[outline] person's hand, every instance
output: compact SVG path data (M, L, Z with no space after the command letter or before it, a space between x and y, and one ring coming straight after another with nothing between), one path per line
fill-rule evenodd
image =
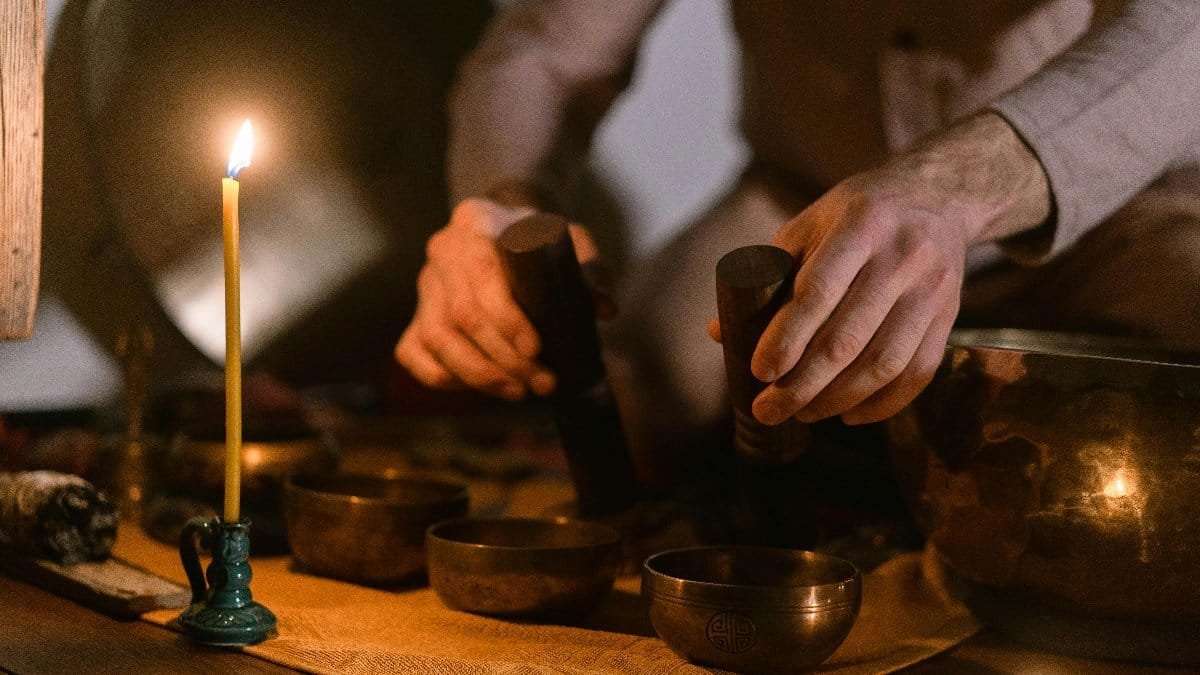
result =
M770 383L753 403L754 416L766 424L778 424L792 416L805 423L837 415L850 424L882 420L899 411L927 385L940 362L959 304L967 247L974 243L1027 230L1046 220L1049 210L1049 189L1039 163L1001 118L987 113L970 120L923 147L878 168L848 178L778 230L773 243L791 252L800 263L792 297L769 323L752 358L751 370L760 380Z
M427 246L427 260L418 277L418 305L413 319L396 346L395 358L424 385L436 388L470 387L510 400L519 400L531 391L542 396L555 388L555 376L536 360L541 348L538 334L512 297L494 241L508 226L535 212L531 209L506 207L485 199L466 199L456 207L447 226L431 236ZM597 269L598 250L585 228L572 224L569 229L580 263L589 275ZM598 303L598 314L611 314L615 309L610 302Z

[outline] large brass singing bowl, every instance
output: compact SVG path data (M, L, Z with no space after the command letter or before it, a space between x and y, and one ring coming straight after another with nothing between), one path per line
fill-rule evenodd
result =
M1051 649L1080 655L1200 665L1200 525L1200 366L1195 355L1150 349L1137 344L1027 331L956 331L941 368L926 392L888 424L897 475L919 522L946 563L970 584L969 604L986 621L1017 638Z

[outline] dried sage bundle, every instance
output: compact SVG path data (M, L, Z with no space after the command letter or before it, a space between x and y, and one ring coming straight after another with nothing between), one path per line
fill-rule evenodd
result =
M0 542L22 552L46 558L65 564L104 559L110 554L116 535L118 517L116 508L105 494L79 476L49 471L32 471L13 473L0 472Z

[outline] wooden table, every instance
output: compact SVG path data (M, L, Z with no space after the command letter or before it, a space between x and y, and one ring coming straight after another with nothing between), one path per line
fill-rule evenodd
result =
M107 673L271 673L296 672L258 658L236 652L198 647L175 632L141 621L120 621L92 611L28 584L0 576L0 671L25 675L72 672ZM1117 674L1164 675L1194 671L1078 660L1026 650L987 630L949 652L904 671L922 675L941 673L992 675L1012 672Z
M204 649L190 643L179 634L142 621L114 619L22 582L0 575L0 670L20 674L81 672L98 673L260 673L289 673L294 671L248 655L216 649Z
M0 575L0 671L27 675L70 672L109 673L284 673L296 671L245 653L197 646L170 629L143 621L114 619L28 584ZM1073 659L1025 649L990 631L985 631L956 648L904 671L909 674L926 675L941 673L991 675L1013 672L1115 674L1172 675L1195 670L1147 667ZM476 508L486 512L536 513L570 494L570 487L564 483L554 499L547 499L547 490L472 483L472 496ZM397 460L391 451L356 448L343 456L343 469L369 471Z

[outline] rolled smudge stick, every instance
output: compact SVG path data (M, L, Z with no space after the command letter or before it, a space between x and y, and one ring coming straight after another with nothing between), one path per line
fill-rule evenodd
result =
M760 422L752 414L752 402L766 386L751 373L751 359L765 329L778 310L789 297L795 273L795 262L788 252L774 246L758 245L738 248L719 259L716 270L718 310L727 380L734 417L735 430L734 447L740 458L754 465L783 465L799 457L809 447L810 428L792 419L771 427Z
M634 505L638 492L634 469L601 355L592 295L585 284L565 219L540 213L512 224L498 239L498 246L513 296L540 335L543 347L539 359L555 373L558 386L550 398L579 500L581 516L600 517L618 514Z
M118 518L117 510L105 494L78 476L48 471L33 471L13 473L0 473L0 541L18 551L66 564L108 558L115 540Z

